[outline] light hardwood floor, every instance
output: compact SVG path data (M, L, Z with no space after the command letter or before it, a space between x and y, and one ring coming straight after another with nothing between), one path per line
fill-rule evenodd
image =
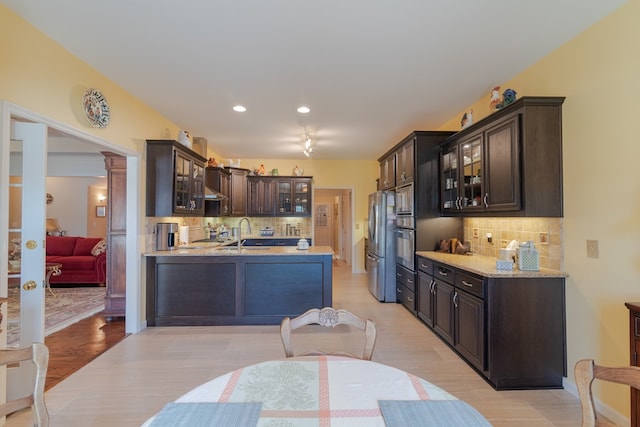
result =
M130 336L48 391L45 396L53 427L124 426L138 426L168 403L197 385L237 368L262 361L284 357L278 326L234 326L230 327L168 327L148 328L140 333ZM437 385L474 406L495 426L578 426L580 422L580 406L577 399L565 390L495 391L424 325L399 304L379 303L368 293L365 275L351 274L350 267L338 266L334 268L334 307L347 309L364 318L372 318L376 323L378 337L373 360L413 373ZM338 347L357 352L361 347L360 335L347 329L338 330L318 329L311 334L294 332L292 339L296 351L308 348L313 341L330 347L338 339ZM27 411L10 417L7 425L13 427L28 426L32 419Z

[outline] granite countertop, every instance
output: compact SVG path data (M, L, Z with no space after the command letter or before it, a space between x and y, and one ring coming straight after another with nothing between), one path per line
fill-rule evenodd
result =
M498 270L496 267L496 258L478 255L463 255L453 254L431 251L417 251L416 255L420 256L454 267L462 269L486 277L494 277L498 278L503 277L525 278L548 277L568 277L568 274L560 271L542 268L538 271L523 271L519 270L514 266L514 270Z
M333 255L333 250L328 246L311 246L305 250L299 250L294 246L243 246L239 252L237 249L237 240L229 240L223 243L215 242L196 242L167 251L159 251L153 250L144 252L142 256L243 256L256 256L293 255L304 256L315 255Z

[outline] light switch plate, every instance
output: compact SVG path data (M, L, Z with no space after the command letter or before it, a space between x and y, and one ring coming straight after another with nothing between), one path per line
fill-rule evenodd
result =
M598 241L596 240L588 240L586 241L587 247L587 257L596 259L599 258L599 254Z

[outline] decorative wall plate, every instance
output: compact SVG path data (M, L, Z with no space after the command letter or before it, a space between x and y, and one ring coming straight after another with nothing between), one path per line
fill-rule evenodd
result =
M108 102L102 93L96 89L90 88L84 94L82 100L83 110L87 119L92 127L97 128L103 128L108 125L110 117L110 110Z

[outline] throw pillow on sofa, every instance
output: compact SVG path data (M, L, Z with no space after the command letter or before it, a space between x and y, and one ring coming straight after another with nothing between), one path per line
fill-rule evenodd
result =
M78 237L76 244L73 251L73 256L92 256L92 251L96 244L100 242L101 238L92 238Z
M102 253L106 252L107 246L106 242L104 238L102 238L98 243L97 242L93 248L92 247L91 253L93 256L97 256L101 254Z

